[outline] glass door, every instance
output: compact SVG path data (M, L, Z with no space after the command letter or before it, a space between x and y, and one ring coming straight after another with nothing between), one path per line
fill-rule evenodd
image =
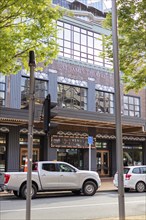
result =
M97 172L98 172L100 176L109 176L109 151L107 150L98 150L96 153L97 168Z

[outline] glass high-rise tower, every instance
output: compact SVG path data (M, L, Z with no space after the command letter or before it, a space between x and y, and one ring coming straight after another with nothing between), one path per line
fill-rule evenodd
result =
M78 2L80 2L84 4L84 5L91 6L103 12L105 10L109 10L107 9L111 8L111 0L78 0ZM52 0L53 5L54 4L57 4L63 7L68 8L69 8L69 3L74 2L74 0Z

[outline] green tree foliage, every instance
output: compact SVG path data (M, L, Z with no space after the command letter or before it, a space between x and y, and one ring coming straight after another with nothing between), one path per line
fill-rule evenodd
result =
M65 12L58 7L52 7L51 0L1 0L0 3L0 72L6 75L16 73L22 68L22 65L26 70L28 67L28 55L30 50L34 50L36 57L36 62L38 63L43 62L43 66L49 64L56 56L58 52L58 46L56 42L57 31L56 24L56 20L62 17Z
M127 91L133 89L137 91L142 88L146 86L146 0L117 0L118 22L119 53L120 65L120 69L123 73L122 79L125 85ZM106 46L106 51L109 57L112 58L111 36L107 37ZM111 19L111 13L109 13L105 21L105 27L111 28L112 24Z

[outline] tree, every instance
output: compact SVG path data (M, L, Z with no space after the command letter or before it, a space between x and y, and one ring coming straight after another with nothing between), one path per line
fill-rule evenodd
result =
M118 16L119 48L120 71L122 71L122 77L126 90L134 89L136 91L146 86L146 30L146 20L145 16L146 10L146 4L144 0L118 0L117 2ZM106 38L106 52L111 59L112 57L111 36ZM104 25L109 28L111 28L111 13L109 13L106 18Z
M65 11L56 6L52 7L51 0L5 0L1 0L0 5L0 72L6 75L16 73L23 67L26 69L28 68L28 50L34 50L35 52L37 64L43 62L43 66L49 64L56 56L58 52L58 46L56 41L57 31L56 24L56 20L62 17Z

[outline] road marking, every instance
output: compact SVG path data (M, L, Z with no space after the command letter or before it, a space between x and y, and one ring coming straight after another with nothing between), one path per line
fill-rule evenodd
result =
M103 202L105 203L95 204L90 204L82 205L76 204L78 205L59 206L45 207L35 208L31 208L31 211L43 210L56 209L69 208L84 207L95 206L99 206L114 205L118 205L118 204L117 202L111 203L107 203ZM25 209L14 209L12 210L1 210L0 213L11 212L19 212L27 210ZM130 202L126 202L126 204L141 203L143 204L144 201L128 201Z

